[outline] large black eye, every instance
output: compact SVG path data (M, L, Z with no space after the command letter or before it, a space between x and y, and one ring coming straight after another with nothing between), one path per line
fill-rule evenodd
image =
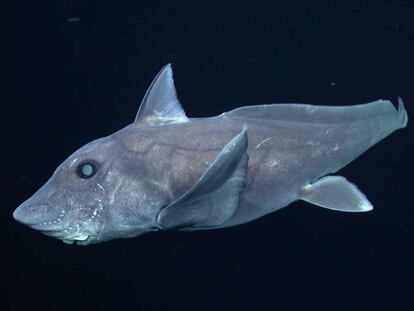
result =
M78 165L77 170L76 170L79 177L84 179L88 179L95 175L97 171L98 167L97 163L93 161L89 160L85 161L84 161Z

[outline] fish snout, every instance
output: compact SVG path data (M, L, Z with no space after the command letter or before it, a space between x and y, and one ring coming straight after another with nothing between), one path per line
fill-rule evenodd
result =
M40 225L45 225L58 219L63 217L63 212L60 206L61 202L60 198L56 194L56 188L53 182L49 179L38 191L16 208L13 214L13 218L17 221L34 229L43 230L36 227Z
M42 191L37 193L17 207L13 214L13 218L17 221L36 230L45 231L53 231L60 230L65 216L65 211L57 201L57 200L52 199L52 191Z
M17 207L13 213L13 218L20 223L21 223L28 226L34 225L39 222L38 221L34 215L34 214L31 208L25 203L24 203Z
M21 223L25 225L32 226L47 222L52 220L57 217L57 212L55 208L46 203L36 202L36 200L29 199L20 205L13 213L14 219Z

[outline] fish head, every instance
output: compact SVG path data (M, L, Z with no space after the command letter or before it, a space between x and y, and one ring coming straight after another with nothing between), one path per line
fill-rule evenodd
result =
M14 219L21 223L41 232L70 244L75 243L85 245L111 239L117 236L116 231L123 230L113 225L115 216L125 201L119 201L116 195L124 188L122 182L127 182L122 177L124 172L120 171L120 166L114 164L122 153L122 144L111 135L94 141L83 146L62 163L56 170L50 179L32 196L18 207L13 214ZM132 235L130 228L124 228L124 235ZM146 231L137 229L133 233L137 235ZM121 216L127 218L132 215L125 214ZM109 211L112 207L113 211ZM119 226L123 226L122 222Z

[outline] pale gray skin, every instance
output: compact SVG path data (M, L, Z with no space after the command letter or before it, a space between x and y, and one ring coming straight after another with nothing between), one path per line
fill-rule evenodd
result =
M373 145L397 129L406 127L407 115L401 100L397 111L389 101L381 100L362 105L339 107L316 106L296 104L281 104L243 107L213 118L187 119L176 96L171 68L168 64L156 77L146 94L134 123L111 135L94 141L82 147L61 164L47 183L30 198L17 208L13 215L16 220L46 234L70 243L76 242L83 245L119 238L134 237L144 233L161 229L195 230L223 228L245 223L282 208L294 201L302 199L317 205L335 210L355 212L372 210L372 206L366 198L355 186L339 176L320 178L340 169ZM78 168L90 160L97 165L96 174L89 178L80 178Z

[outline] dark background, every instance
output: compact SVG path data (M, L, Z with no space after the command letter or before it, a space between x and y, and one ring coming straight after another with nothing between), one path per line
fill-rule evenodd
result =
M380 98L395 99L401 95L411 118L414 112L413 70L414 40L413 1L290 1L248 1L215 3L206 1L55 1L15 1L2 9L2 45L1 96L3 173L2 177L0 303L2 309L31 309L220 310L285 310L311 308L332 308L336 310L389 309L413 309L414 255L413 248L414 226L412 150L413 143L411 126L390 136L340 172L359 186L375 206L374 212L363 214L346 214L323 209L301 202L248 224L230 229L192 233L165 232L84 247L69 246L20 225L12 219L12 211L48 179L58 164L83 144L116 131L132 121L147 87L160 68L168 62L172 62L179 97L189 117L211 116L244 105L280 102L297 102L338 105L362 103Z

